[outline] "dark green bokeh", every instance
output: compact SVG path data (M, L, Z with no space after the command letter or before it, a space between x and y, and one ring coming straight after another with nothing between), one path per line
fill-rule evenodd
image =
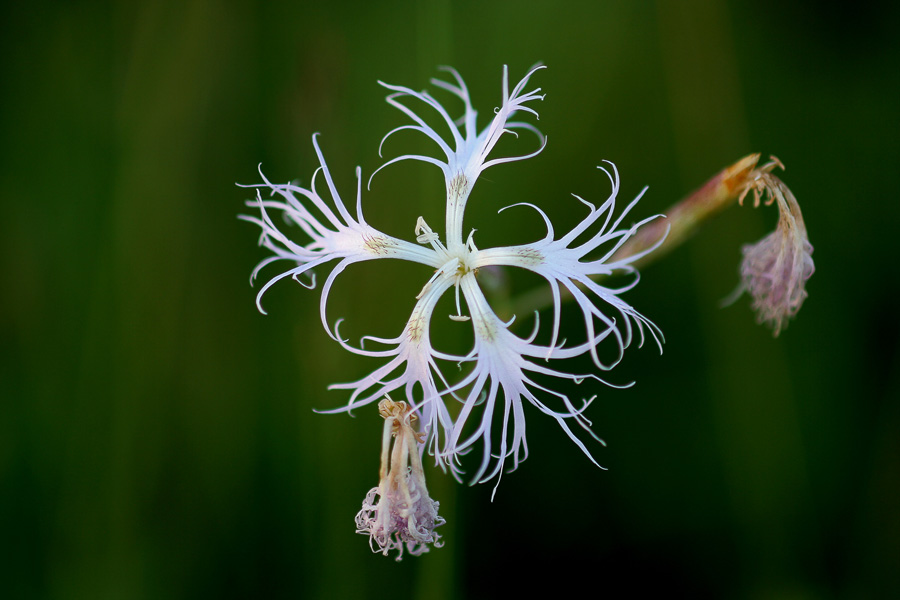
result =
M0 186L3 196L0 263L0 598L490 598L551 586L566 593L586 583L599 595L735 598L867 598L900 594L900 372L897 261L900 58L894 2L661 1L657 2L334 2L61 2L5 9L0 17ZM490 485L469 488L431 471L429 483L447 519L445 548L399 564L372 553L352 528L365 492L376 483L381 421L370 408L349 417L314 415L345 400L326 385L363 376L373 365L341 350L321 329L317 294L285 281L266 297L267 318L256 313L247 275L263 254L253 227L235 219L250 194L232 183L257 183L259 162L273 180L309 179L316 164L309 136L317 131L339 187L352 197L355 164L368 176L380 163L377 142L404 117L385 104L377 79L423 89L440 64L452 64L464 75L483 116L499 103L501 65L516 79L537 60L549 66L532 80L547 92L539 124L550 142L539 159L491 169L477 187L467 225L479 228L479 240L531 240L542 232L533 213L495 210L519 200L549 205L560 222L573 223L582 209L569 193L600 201L609 191L595 164L615 160L626 199L651 186L634 218L658 213L727 164L753 151L777 154L789 167L783 177L804 208L818 269L799 317L778 340L755 324L745 300L723 311L717 304L736 284L740 245L762 237L776 220L773 210L732 209L663 262L648 268L628 300L666 331L666 352L632 348L610 380L638 383L626 392L602 388L589 414L609 447L591 446L607 472L591 466L553 421L529 410L529 459L503 482L492 504ZM347 317L348 335L395 333L428 271L400 265L356 265L338 281L330 317ZM409 163L379 173L364 201L371 223L410 240L417 215L440 224L443 192L434 167ZM397 136L387 154L428 148L419 139Z

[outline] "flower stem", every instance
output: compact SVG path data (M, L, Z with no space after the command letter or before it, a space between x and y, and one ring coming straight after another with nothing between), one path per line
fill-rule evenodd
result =
M721 171L700 188L665 212L667 218L656 220L644 226L618 250L610 262L621 260L650 248L669 230L664 242L652 252L631 264L639 269L659 259L691 237L703 223L735 202L749 183L749 177L755 168L760 157L759 152L747 156Z

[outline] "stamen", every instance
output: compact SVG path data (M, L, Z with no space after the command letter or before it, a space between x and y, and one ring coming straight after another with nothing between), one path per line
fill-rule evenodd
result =
M464 322L470 320L470 316L465 316L461 314L460 291L460 287L458 281L455 287L455 295L457 314L455 315L450 315L449 318L454 321L460 322Z
M447 248L440 242L438 234L436 233L428 226L423 217L419 216L417 220L415 229L416 241L421 244L430 244L434 250L447 254Z

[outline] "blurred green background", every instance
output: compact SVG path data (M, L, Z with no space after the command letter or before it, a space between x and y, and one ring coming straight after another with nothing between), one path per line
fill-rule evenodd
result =
M4 6L0 15L0 187L3 205L0 223L0 598L493 598L549 587L564 595L585 585L598 596L721 598L900 598L900 402L896 172L900 149L900 20L896 3L751 0L658 2L225 2L188 0L176 2L42 2ZM347 397L327 384L359 378L374 367L328 340L318 320L318 294L286 281L268 293L265 318L256 311L247 276L262 257L254 227L236 219L250 193L233 184L258 182L257 163L274 181L309 180L316 164L309 137L316 131L339 187L352 198L356 164L368 175L379 165L378 141L405 118L385 103L376 79L423 89L442 63L456 66L467 80L483 119L499 104L501 66L508 63L515 81L537 60L549 65L532 80L546 92L539 125L550 141L540 158L489 170L478 185L467 220L483 248L493 240L531 241L543 232L537 216L521 209L496 216L496 209L521 200L549 206L563 227L584 214L570 192L599 202L609 186L593 166L608 158L621 170L623 199L650 188L633 217L658 213L728 164L751 152L775 153L788 167L783 176L804 209L817 268L801 315L778 340L755 324L746 299L725 310L717 306L736 283L740 246L764 236L776 222L774 210L731 209L663 262L650 266L628 300L665 330L665 352L632 348L610 380L638 383L624 392L600 387L589 415L609 447L590 446L607 471L596 470L550 419L528 410L530 459L504 479L492 504L491 485L468 487L430 469L429 485L446 519L444 548L399 563L372 553L352 522L366 491L376 484L381 422L371 407L351 418L311 412L339 406ZM359 264L346 272L334 292L329 315L347 317L347 335L397 335L428 269ZM418 214L438 229L444 197L436 168L403 163L378 174L364 200L370 223L409 240ZM385 155L429 149L421 140L399 135ZM506 150L531 150L534 139L525 138ZM456 330L438 316L451 344Z

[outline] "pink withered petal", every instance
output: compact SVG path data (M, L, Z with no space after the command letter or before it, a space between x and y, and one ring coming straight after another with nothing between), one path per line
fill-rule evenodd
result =
M779 219L775 231L753 244L747 245L742 249L743 257L740 269L742 281L739 291L746 291L751 295L753 308L757 315L757 321L771 327L776 337L787 325L788 321L796 315L807 296L806 283L815 271L812 255L813 247L809 241L799 205L793 194L780 179L767 170L772 168L775 164L769 163L744 193L754 191L755 204L759 205L761 197L768 193L767 204L777 203L779 210Z

